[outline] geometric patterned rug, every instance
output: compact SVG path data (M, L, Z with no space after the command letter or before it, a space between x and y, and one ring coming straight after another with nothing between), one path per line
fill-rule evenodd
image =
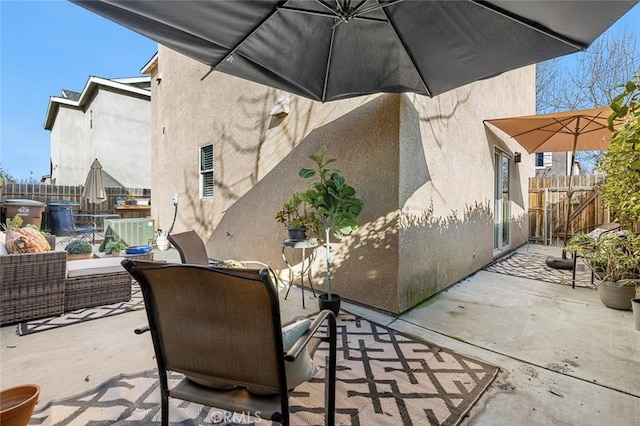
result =
M336 424L349 425L457 425L495 378L499 368L435 345L345 312L338 316L338 348L336 404ZM29 424L92 425L154 425L160 422L160 403L157 371L154 369L136 374L120 375L83 394L49 403L35 412ZM316 352L314 360L321 371L310 381L298 386L290 395L291 425L316 425L324 423L324 359L326 350L321 346ZM259 419L223 411L193 403L170 399L170 423L176 425L220 424L224 425L262 423ZM172 374L170 385L183 377L178 374Z
M516 252L507 257L487 266L483 269L487 271L536 280L565 285L572 286L572 271L556 269L550 267L546 265L547 256L535 253L526 253ZM586 267L582 270L576 269L576 287L583 287L594 288L595 286L591 284L591 271ZM578 262L578 267L581 267L581 262Z
M133 280L131 299L127 302L122 302L90 308L85 308L67 312L62 315L18 323L16 333L22 336L54 328L75 324L81 322L97 319L120 314L127 312L144 309L144 302L139 285Z

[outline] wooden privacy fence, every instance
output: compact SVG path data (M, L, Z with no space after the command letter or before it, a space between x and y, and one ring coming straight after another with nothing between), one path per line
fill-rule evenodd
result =
M137 199L150 199L151 195L151 189L135 188L128 188L116 187L106 188L107 199L104 203L94 204L88 203L87 199L82 196L83 186L68 186L37 184L27 184L5 183L0 194L0 199L26 199L33 200L45 203L54 202L57 200L70 200L79 204L77 213L116 214L115 207L118 199L125 199L128 194L132 195ZM46 211L44 212L41 229L47 230L51 230L50 218Z
M530 222L529 241L552 245L564 245L569 176L563 176L529 178L529 218ZM599 225L609 222L609 214L597 190L597 185L605 178L601 176L589 175L578 175L572 177L572 195L569 207L569 221L568 238L578 232L589 232Z

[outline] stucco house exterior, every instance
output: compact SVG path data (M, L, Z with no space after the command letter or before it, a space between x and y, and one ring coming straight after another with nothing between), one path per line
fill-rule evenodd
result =
M60 96L54 96L50 98L45 119L44 128L50 131L51 173L51 183L55 185L83 185L92 162L97 158L102 165L105 175L105 185L133 188L149 188L151 184L151 105L150 76L146 76L112 79L90 76L82 92L62 90Z
M535 114L535 66L529 66L431 98L410 94L382 94L322 104L210 70L206 66L159 45L159 52L142 70L151 76L152 106L152 215L158 228L170 229L174 216L173 193L179 197L173 233L195 229L206 242L210 257L225 259L261 259L277 269L285 269L281 254L285 230L273 217L293 192L305 189L308 183L296 175L300 167L313 167L308 155L323 151L339 160L332 165L340 170L364 202L357 233L344 239L333 255L333 290L343 298L393 313L403 312L483 267L499 255L527 241L528 178L535 175L533 159L514 140L494 133L482 124L487 119ZM315 288L326 291L323 250L319 250L313 271ZM286 113L272 110L278 101L287 103ZM514 162L514 152L522 152L522 162Z

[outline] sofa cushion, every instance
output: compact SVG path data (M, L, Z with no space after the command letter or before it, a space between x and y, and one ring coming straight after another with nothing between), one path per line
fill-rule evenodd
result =
M7 249L6 242L6 235L4 232L0 231L0 255L7 255L9 254Z
M122 266L121 263L123 259L122 257L108 257L108 258L77 260L67 261L67 277L71 278L90 275L101 275L105 274L127 272Z
M6 243L7 249L10 254L17 253L37 253L51 251L51 246L40 232L36 229L28 227L22 228L14 228L6 232Z

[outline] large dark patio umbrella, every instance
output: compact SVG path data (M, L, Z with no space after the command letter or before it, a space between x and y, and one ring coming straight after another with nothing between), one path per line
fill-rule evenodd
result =
M164 45L210 66L216 70L323 102L381 92L399 93L410 92L433 96L477 80L491 77L506 71L585 49L603 32L634 5L637 1L496 1L364 0L218 1L70 0L83 7L123 25Z
M564 239L566 245L568 234L572 189L573 167L577 151L602 150L608 149L612 132L608 127L608 118L613 112L609 106L595 109L551 113L546 114L487 120L485 122L497 127L518 141L529 153L550 152L571 152L571 165L569 173L569 179ZM614 131L622 124L622 120L614 120ZM562 252L565 258L566 253Z

